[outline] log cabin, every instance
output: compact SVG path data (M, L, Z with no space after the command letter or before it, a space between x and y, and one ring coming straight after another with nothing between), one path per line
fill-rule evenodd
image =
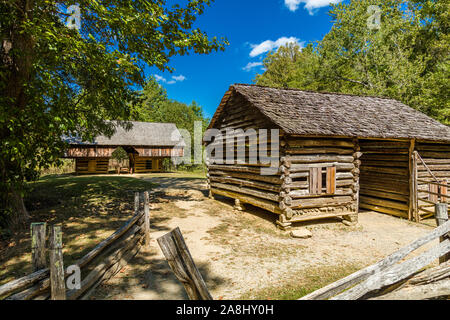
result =
M278 215L277 224L284 229L290 228L292 223L334 217L339 217L351 224L355 223L360 209L378 212L417 221L431 215L433 203L447 201L447 181L450 177L450 128L418 111L392 99L377 97L311 92L292 89L279 89L253 85L237 84L231 86L224 96L210 124L204 139L207 151L207 179L211 197L219 195L234 199L236 209L242 210L242 203L262 208ZM257 139L250 139L249 131L270 130L276 135L259 135ZM269 165L264 156L272 159L277 167L269 173L262 170ZM252 148L258 149L258 158L256 162L249 161ZM278 143L280 150L268 152L274 141ZM236 150L245 150L245 159L238 158ZM216 134L207 136L214 129Z
M163 171L163 160L168 158L177 157L183 157L184 153L185 144L179 131L175 124L169 123L161 123L131 122L132 126L130 130L127 130L115 123L115 133L110 137L100 135L90 142L82 141L78 138L66 137L63 139L70 145L65 153L63 158L75 159L75 169L77 174L107 174L109 170L109 162L113 153L118 147L122 147L128 154L129 160L129 172L138 174Z

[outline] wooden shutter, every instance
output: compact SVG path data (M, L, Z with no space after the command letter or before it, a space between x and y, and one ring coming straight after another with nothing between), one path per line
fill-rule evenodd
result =
M329 194L335 194L336 192L336 167L329 167L327 168L327 172L326 193Z
M310 187L310 194L315 195L321 194L322 192L322 168L310 168L310 175L309 179Z

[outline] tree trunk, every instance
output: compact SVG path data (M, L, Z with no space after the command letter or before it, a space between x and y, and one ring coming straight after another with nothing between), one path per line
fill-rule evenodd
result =
M12 210L12 213L9 220L9 226L13 229L17 229L27 224L30 218L30 216L26 208L24 203L23 198L20 193L15 190L11 192L10 202L10 206Z

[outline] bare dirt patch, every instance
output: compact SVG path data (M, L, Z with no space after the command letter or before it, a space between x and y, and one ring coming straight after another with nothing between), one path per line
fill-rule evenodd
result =
M193 257L207 283L212 295L216 299L290 299L297 298L379 260L430 231L431 227L412 223L392 217L371 212L361 212L358 225L349 228L337 220L328 220L301 225L313 232L313 238L303 240L290 238L289 233L277 229L274 224L276 216L268 212L249 206L244 212L234 212L231 200L222 199L214 200L208 199L205 181L201 179L185 179L165 177L146 178L145 180L160 185L154 189L153 199L154 207L151 213L152 247L138 255L121 273L97 290L94 299L182 299L186 297L183 287L174 277L155 240L175 227L180 227Z

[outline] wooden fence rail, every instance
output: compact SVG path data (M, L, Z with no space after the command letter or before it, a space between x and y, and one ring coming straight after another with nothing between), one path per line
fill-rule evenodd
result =
M432 277L428 277L435 287L434 293L440 295L450 295L450 287L448 286L448 277L450 277L450 267L448 257L450 251L450 221L448 221L448 211L447 204L441 204L436 206L436 215L440 217L439 226L430 233L422 237L405 247L390 255L381 261L357 272L303 297L299 300L323 300L327 299L338 300L349 300L364 299L391 294L391 298L396 296L392 293L401 285L405 282L420 284L425 282L418 281L423 275L423 273L416 274L437 259L444 257L448 258L440 259L441 265L433 270ZM401 263L398 263L414 251L432 241L440 237L440 244L417 256ZM426 289L416 287L417 291L431 295L431 286Z
M133 217L110 236L101 242L88 253L71 266L79 269L82 275L86 273L80 284L80 288L66 290L66 280L71 274L68 270L64 271L62 256L62 232L60 226L52 226L50 236L50 265L48 269L44 264L45 254L45 224L33 224L31 228L32 236L32 257L33 269L44 266L46 267L23 277L12 281L0 286L0 298L9 300L52 299L59 300L66 299L71 300L87 298L99 284L114 276L133 257L138 253L144 242L148 247L150 236L150 216L149 195L146 191L143 196L136 192L134 204L135 210ZM144 199L144 203L141 207L141 199Z
M176 228L175 230L161 237L157 240L162 251L167 260L169 265L177 278L183 285L188 295L191 300L213 300L208 290L205 282L194 262L179 228Z

